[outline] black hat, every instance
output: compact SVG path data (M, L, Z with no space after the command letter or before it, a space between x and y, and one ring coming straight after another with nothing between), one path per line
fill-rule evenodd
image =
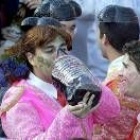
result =
M26 32L35 26L40 25L45 26L50 25L58 27L61 27L61 25L59 21L51 17L40 17L42 18L36 17L28 17L24 19L21 24L21 29L25 32Z
M37 17L28 17L24 19L21 23L21 29L26 32L27 31L33 27L36 26L39 18Z
M110 5L108 6L107 6L103 9L102 9L98 15L98 18L99 22L109 22L107 23L111 22L120 23L129 22L133 22L134 24L134 22L138 23L138 18L136 14L133 10L133 9L126 7L124 7L116 5Z
M60 21L67 21L75 19L75 18L80 16L82 13L82 11L80 5L74 1L70 0L64 1L66 0L61 1L63 0L50 0L46 2L45 1L35 10L34 15L38 17L42 17L43 16L48 17L52 17L59 20Z
M45 25L43 26L50 25L58 27L61 27L61 25L59 21L51 17L42 17L38 19L37 25L43 25L41 26Z

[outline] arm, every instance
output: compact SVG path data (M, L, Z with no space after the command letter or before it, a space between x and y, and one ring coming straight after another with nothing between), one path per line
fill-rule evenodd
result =
M116 96L112 93L110 89L105 86L102 86L102 96L100 100L99 105L96 110L92 113L91 117L93 121L95 121L97 123L104 123L118 116L120 112L120 105L118 100Z
M21 138L24 140L45 140L66 140L72 137L76 136L80 137L84 137L83 131L80 125L81 123L81 119L79 119L70 113L67 107L63 108L58 114L56 114L55 118L51 124L48 127L44 128L38 112L36 108L34 106L30 101L32 98L31 99L25 102L19 102L15 105L1 117L3 128L8 138L12 138L16 139ZM112 117L106 110L106 106L109 106L111 108L107 111L112 111L113 113L115 112L115 116L118 108L119 108L116 104L116 99L113 95L109 89L109 93L104 91L103 92L104 95L102 96L100 105L98 109L91 115L96 115L91 119L95 118L95 121L100 120L99 122L103 122L101 120L107 120L111 118ZM83 123L84 121L87 132L91 133L91 129L89 129L89 125L87 125L87 123L89 124L87 119L83 119L82 121ZM112 107L116 106L116 110L113 112L111 106ZM107 101L105 100L111 97L111 101ZM112 101L115 104L110 104L111 102ZM90 134L86 135L90 137ZM103 108L106 112L104 113ZM103 113L106 114L104 116Z
M34 108L30 102L26 103L18 103L1 117L3 126L3 128L8 138L18 139L29 140L57 140L65 140L69 139L73 134L74 136L75 131L79 125L80 118L79 120L68 111L67 107L61 110L56 117L52 123L49 128L44 129L43 125L41 123L38 113L35 108Z
M109 120L114 118L118 116L120 112L120 105L118 100L114 94L111 91L108 87L102 86L102 96L100 100L99 106L96 108L94 108L94 111L88 115L88 111L86 113L86 110L78 105L69 107L69 109L71 113L70 114L67 108L67 114L65 111L66 115L62 110L59 115L61 116L60 118L66 121L67 122L63 123L63 126L61 122L62 130L64 128L71 131L62 131L63 133L61 133L64 137L64 134L64 132L67 137L68 135L67 139L74 134L76 136L82 135L84 138L84 134L82 132L81 134L77 133L75 133L75 129L76 131L78 127L79 132L80 132L80 122L84 123L84 126L87 132L87 137L88 135L90 139L91 133L91 132L93 129L93 124L96 123L100 123L100 124L108 122ZM84 116L84 114L87 114L84 118L86 119L78 119L78 118L82 118L81 116L83 115ZM56 127L56 134L57 132L57 131L60 127L59 128L60 124L58 125L58 129ZM89 103L89 105L91 100L92 102L92 97L90 97ZM83 103L86 98L86 94L85 97L83 100ZM75 109L78 107L80 109ZM77 118L75 116L79 117ZM60 121L61 120L57 121L60 122ZM66 138L65 136L64 140ZM79 115L80 113L81 115ZM72 115L73 114L75 115Z

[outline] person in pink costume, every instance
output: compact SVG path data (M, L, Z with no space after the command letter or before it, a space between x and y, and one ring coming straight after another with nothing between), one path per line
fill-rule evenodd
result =
M43 27L37 26L27 32L16 47L7 50L6 52L11 55L18 53L18 56L23 58L28 63L30 70L26 76L26 77L16 80L6 93L3 99L1 107L1 116L2 126L7 138L11 139L34 140L72 140L80 138L87 140L92 140L92 134L94 130L94 124L98 123L102 124L118 116L120 111L120 106L118 100L108 88L102 85L102 95L98 104L98 105L91 109L92 100L95 98L93 94L90 98L88 91L85 95L81 103L77 105L73 106L68 104L64 107L59 103L57 99L58 95L57 90L52 83L51 73L52 69L53 62L58 55L63 55L63 53L70 49L71 43L71 39L69 35L64 30L50 26Z

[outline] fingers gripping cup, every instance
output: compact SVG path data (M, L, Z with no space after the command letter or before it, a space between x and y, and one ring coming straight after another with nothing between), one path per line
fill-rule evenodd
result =
M77 58L71 55L65 55L58 57L55 61L53 66L52 75L54 85L58 87L64 92L68 102L71 105L75 105L82 101L84 96L87 92L91 92L90 93L89 99L93 93L95 97L94 96L93 102L91 106L91 108L97 105L100 99L102 91L99 83L97 79L94 78L94 77L88 69L84 64L83 62L82 62Z

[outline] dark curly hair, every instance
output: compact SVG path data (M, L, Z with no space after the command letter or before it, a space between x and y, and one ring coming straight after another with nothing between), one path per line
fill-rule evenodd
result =
M140 41L133 41L129 43L126 43L123 48L123 52L128 54L131 61L135 63L133 64L135 64L138 71L140 72Z
M130 42L134 40L138 40L139 38L140 29L139 24L138 18L136 14L133 9L126 7L124 7L116 5L108 5L101 11L100 12L98 16L100 33L100 38L102 38L104 34L106 35L110 43L114 49L120 53L123 53L123 47L125 44L126 43Z

